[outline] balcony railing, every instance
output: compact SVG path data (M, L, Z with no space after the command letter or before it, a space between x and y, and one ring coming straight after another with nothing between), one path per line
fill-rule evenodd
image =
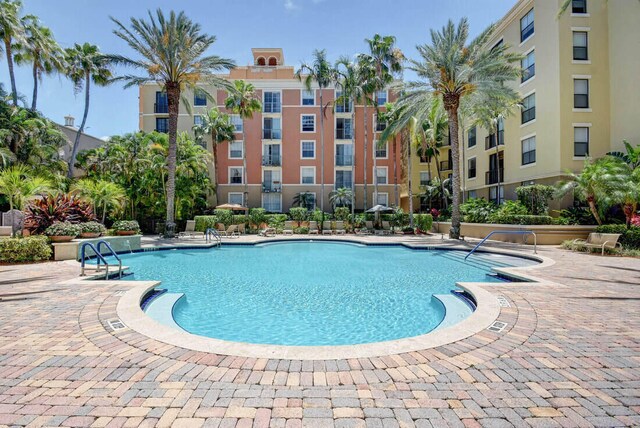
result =
M348 140L352 139L352 131L348 129L347 130L343 129L336 129L336 136L335 138L339 140Z
M497 170L490 170L486 172L485 180L485 184L488 185L495 184L499 182L503 182L504 180L504 169L499 169Z
M281 156L279 155L264 155L262 158L262 165L265 166L281 166Z
M168 113L168 103L154 103L154 113Z
M281 129L263 129L263 139L272 140L280 140L281 138Z
M440 161L440 170L443 171L452 170L452 163L450 160L446 160L444 161Z
M263 182L262 185L262 192L265 193L280 193L282 190L280 182Z
M353 156L351 155L336 155L335 165L338 166L352 166L353 162Z
M334 184L334 189L336 190L342 188L346 188L351 189L352 185L352 183L351 182L343 181L339 181Z
M496 145L500 145L504 145L504 131L500 131L496 134L490 134L489 136L485 137L485 150L487 150L496 147ZM497 140L497 144L496 143Z

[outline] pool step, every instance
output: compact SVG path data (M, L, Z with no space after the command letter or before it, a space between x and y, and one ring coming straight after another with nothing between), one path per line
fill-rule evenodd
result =
M473 310L462 298L452 293L450 294L434 294L433 297L441 302L445 308L445 316L441 323L435 329L439 329L448 327L458 323L466 318L473 313Z
M176 323L173 317L173 309L175 305L180 299L184 297L184 293L174 293L164 292L149 301L144 310L146 314L156 321L164 325L183 331L186 331Z

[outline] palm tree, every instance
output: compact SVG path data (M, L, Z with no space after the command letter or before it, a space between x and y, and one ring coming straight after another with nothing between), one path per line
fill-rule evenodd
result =
M32 73L34 85L33 92L31 110L35 111L37 105L38 87L38 83L42 81L42 76L51 74L55 72L63 72L66 66L64 56L64 52L55 40L50 29L42 26L36 17L30 16L22 18L22 22L26 34L24 43L16 45L16 51L15 60L18 65L32 64Z
M434 98L431 106L427 111L422 124L424 131L424 139L421 145L420 150L427 155L428 159L435 159L437 178L437 183L440 187L440 194L442 198L442 207L446 208L448 204L448 200L445 196L439 161L439 147L442 146L447 134L448 128L448 122L446 114L443 108L442 103L439 98Z
M299 192L294 196L293 201L293 205L295 206L307 208L312 205L313 201L313 194L308 192Z
M196 139L200 140L206 135L211 136L212 145L214 168L213 181L213 185L215 189L217 203L219 201L218 190L218 144L228 141L234 141L235 126L231 122L230 116L224 113L220 112L218 108L214 105L203 118L202 124L193 126L193 128Z
M216 37L201 32L200 25L190 20L184 13L171 11L168 19L159 8L154 16L149 10L148 21L130 18L130 29L116 19L111 18L118 28L113 32L128 44L141 58L135 59L120 55L108 55L108 59L115 64L138 69L145 74L141 76L123 75L115 78L126 82L125 88L152 82L157 83L167 94L169 117L168 133L169 137L168 155L166 161L168 170L166 188L166 224L168 236L173 236L175 225L176 162L177 154L177 125L182 88L186 86L195 89L197 83L204 81L214 86L229 87L223 78L214 75L214 72L230 69L235 66L232 60L213 55L204 56L205 52L215 43Z
M624 183L624 174L618 161L610 157L605 157L593 162L590 158L585 159L584 166L580 173L576 173L569 171L566 174L567 179L558 183L557 190L557 197L561 197L571 192L578 195L586 201L593 216L599 225L603 224L598 209L598 205L603 208L611 203L617 193Z
M636 213L640 199L640 168L631 169L626 164L623 168L623 176L620 190L616 194L616 198L621 202L625 216L627 228L631 228L631 222L633 217Z
M22 2L19 0L4 0L0 2L0 36L4 42L4 46L9 72L12 92L11 93L13 104L17 105L18 98L14 73L13 54L13 46L14 42L22 42L24 39L24 30L20 18L20 14L22 7Z
M6 196L8 200L10 210L12 213L12 224L14 228L11 233L15 236L15 217L14 208L22 210L26 202L36 196L51 189L52 185L47 179L38 176L32 177L29 173L29 169L23 165L17 165L0 171L0 193Z
M334 212L336 207L348 205L352 199L352 193L351 189L345 187L341 187L330 192L329 197L330 202L332 205Z
M91 82L99 86L105 86L110 82L111 74L107 62L97 46L87 43L81 44L75 44L74 47L66 49L66 61L68 65L67 74L74 84L74 90L78 93L84 89L85 95L85 103L83 116L80 127L77 131L68 165L67 177L72 179L75 161L79 147L80 137L84 130L88 115L90 100L90 88Z
M117 184L110 181L104 180L81 179L72 186L71 191L77 194L92 205L93 211L97 214L100 207L102 210L102 223L105 222L107 211L112 210L117 212L123 208L126 198L124 189Z
M419 110L429 98L434 95L441 98L448 117L453 174L453 196L451 238L458 239L460 235L460 153L458 111L462 100L468 97L475 97L487 99L519 100L519 94L504 83L517 79L521 74L519 63L521 54L507 52L509 46L503 45L491 47L489 43L496 27L492 25L471 42L467 43L469 28L468 20L464 17L457 26L451 21L440 31L431 30L431 45L422 45L416 46L422 60L412 61L412 69L422 81L411 84L407 87L413 90L400 103Z
M371 95L375 93L375 71L371 57L364 55L358 55L358 60L357 60L359 71L359 84L363 90L363 126L364 140L363 179L364 185L363 208L366 212L368 197L367 188L368 178L367 180L368 158L368 119L367 106L375 104ZM375 176L375 169L374 172L374 179L378 179ZM374 160L375 158L375 150L374 152Z
M319 90L320 106L319 104L321 150L320 148L321 176L321 192L320 209L324 214L324 195L325 177L324 170L325 166L324 157L325 153L324 144L324 125L325 107L323 99L323 90L329 86L336 77L335 71L326 57L326 50L313 50L313 63L303 63L295 74L300 81L304 80L304 84L307 90L311 90L313 81L317 83Z
M244 192L243 203L248 206L248 180L246 154L246 142L244 120L253 118L253 113L261 111L262 107L261 103L257 96L253 85L242 80L236 80L234 83L234 89L228 93L225 103L226 108L234 113L239 115L243 122L242 136L243 152L243 174Z
M640 167L640 145L633 147L627 140L622 140L626 150L626 153L620 152L618 151L606 153L609 155L621 160L628 165L631 169L635 169Z

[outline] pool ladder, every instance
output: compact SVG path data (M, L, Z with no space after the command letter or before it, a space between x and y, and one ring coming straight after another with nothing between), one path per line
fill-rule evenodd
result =
M205 232L205 238L207 243L211 242L213 241L215 246L220 247L222 243L221 237L217 230L212 228L207 228Z
M81 247L81 276L85 276L86 260L92 257L86 253L87 248L90 248L93 252L97 260L96 271L101 271L101 263L103 263L105 268L105 280L109 279L109 268L118 268L118 278L122 279L122 262L120 258L107 241L100 240L95 247L91 242L84 242ZM111 255L118 261L118 265L109 265L101 251L103 245L112 253L106 255Z

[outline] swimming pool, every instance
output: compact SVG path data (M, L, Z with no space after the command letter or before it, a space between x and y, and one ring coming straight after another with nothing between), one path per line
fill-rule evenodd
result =
M178 326L190 333L228 341L264 344L313 346L359 344L393 340L421 335L436 329L445 319L446 311L442 301L433 296L448 295L455 289L455 282L495 282L500 280L490 275L492 266L510 266L508 257L497 261L490 257L482 257L471 263L463 261L464 252L439 250L419 251L400 246L369 246L341 243L319 242L289 242L244 246L226 246L216 249L182 249L136 253L123 256L123 263L131 268L135 280L160 280L170 294L184 294L172 307L172 316Z

